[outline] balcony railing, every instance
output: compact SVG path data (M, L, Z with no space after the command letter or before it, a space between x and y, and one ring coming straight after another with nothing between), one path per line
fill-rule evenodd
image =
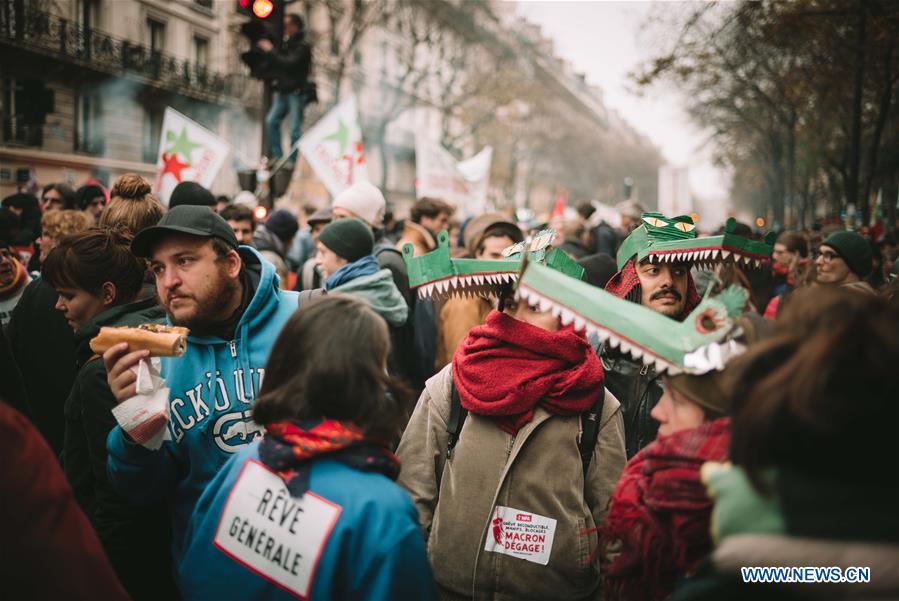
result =
M142 80L151 85L204 101L254 107L261 106L261 86L254 83L247 75L211 72L205 66L181 60L164 52L154 51L139 43L116 37L94 28L83 27L67 19L28 7L28 3L20 0L0 0L0 45L10 45L111 75L126 76Z

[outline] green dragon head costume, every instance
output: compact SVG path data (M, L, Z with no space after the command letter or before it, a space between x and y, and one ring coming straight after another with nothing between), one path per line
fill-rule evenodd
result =
M668 218L660 213L648 212L642 214L642 223L622 243L617 254L617 265L620 271L631 258L636 256L638 262L648 258L649 262L689 262L708 269L718 263L729 261L758 267L764 262L770 261L775 236L773 232L766 235L764 241L755 241L733 233L738 223L732 218L728 219L724 234L698 238L691 217L685 215Z
M717 345L734 330L734 318L739 315L746 302L747 294L744 289L736 287L728 288L716 297L706 297L681 323L653 310L617 297L598 288L538 264L528 264L518 283L518 293L525 301L559 317L563 325L573 324L576 329L595 334L607 344L655 368L657 372L698 374L722 368L716 364L723 364L722 353L732 353L726 346Z
M584 270L579 264L562 251L552 246L555 235L554 230L544 230L534 237L505 249L503 259L493 260L454 258L450 257L449 238L447 232L443 231L437 236L438 247L427 254L415 257L412 245L407 243L403 248L403 256L406 264L410 287L417 290L420 298L443 298L451 296L496 296L503 288L515 283L524 262L539 263L572 279L581 280Z

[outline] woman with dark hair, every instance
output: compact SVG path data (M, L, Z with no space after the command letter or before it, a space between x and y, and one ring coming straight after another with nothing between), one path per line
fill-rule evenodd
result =
M130 595L136 599L170 598L175 591L169 556L168 517L161 507L136 507L113 490L107 476L107 435L117 423L111 412L117 403L108 386L104 362L89 347L90 340L105 326L133 326L165 320L153 294L141 294L146 263L130 252L131 235L124 229L92 228L84 232L62 237L43 264L43 277L60 294L55 308L62 312L75 333L75 362L78 372L64 408L65 422L63 453L63 468L79 504L93 525L117 574Z
M253 420L268 432L235 455L211 482L197 504L184 543L184 554L179 570L179 585L184 598L201 599L245 598L382 599L436 599L436 591L414 505L408 495L392 481L399 475L399 461L387 447L401 426L404 391L385 374L390 340L386 323L362 300L336 294L305 303L285 326L272 349L263 384L253 409Z
M794 598L827 597L899 598L899 455L896 451L895 429L899 419L899 381L896 377L896 362L899 357L899 310L880 297L833 288L798 291L769 335L733 364L731 465L709 464L703 467L703 479L715 501L711 531L718 544L708 563L672 597L677 599ZM827 566L827 584L747 584L740 567L761 567ZM840 576L854 577L848 567L870 567L868 583L839 583Z

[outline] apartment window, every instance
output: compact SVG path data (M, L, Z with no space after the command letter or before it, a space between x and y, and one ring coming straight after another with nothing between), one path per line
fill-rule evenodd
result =
M76 142L75 146L77 151L98 155L103 153L104 149L103 121L100 95L94 90L88 88L79 91L76 98L76 113L77 121Z
M163 111L158 108L144 107L143 134L143 147L142 153L144 163L156 163L158 156L163 118Z
M165 23L151 18L147 20L147 36L148 44L152 53L161 52L165 51Z
M0 139L4 142L36 147L42 146L43 138L43 125L46 120L46 115L54 110L53 103L53 92L42 80L27 79L1 78L0 83L0 133Z
M208 39L198 36L194 36L194 62L199 67L204 68L208 65L209 43Z

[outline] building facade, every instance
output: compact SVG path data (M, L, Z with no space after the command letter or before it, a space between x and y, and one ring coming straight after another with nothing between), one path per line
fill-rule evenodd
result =
M258 156L262 84L249 79L238 62L237 16L232 2L225 0L0 0L0 195L14 193L18 180L34 177L40 185L60 180L76 186L93 177L107 184L124 172L135 172L152 179L165 107L170 106L229 140L240 141L235 156ZM215 187L224 192L235 191L234 165L226 165Z

